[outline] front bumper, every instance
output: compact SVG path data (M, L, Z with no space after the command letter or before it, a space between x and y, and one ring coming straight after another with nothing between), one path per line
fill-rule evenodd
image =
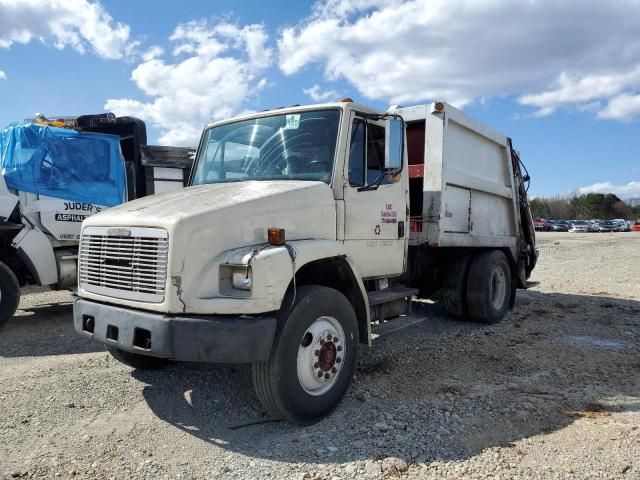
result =
M171 316L109 305L77 298L74 302L74 324L77 332L94 340L119 349L134 353L182 361L188 361L222 363L254 363L268 360L275 335L276 318L266 316L255 317L239 316Z

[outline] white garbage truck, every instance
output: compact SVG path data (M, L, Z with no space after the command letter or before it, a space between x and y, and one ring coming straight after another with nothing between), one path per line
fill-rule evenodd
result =
M146 145L146 128L144 122L134 117L117 117L111 113L49 119L39 114L36 119L10 125L0 131L0 327L12 317L18 306L21 287L25 285L47 286L56 289L75 288L77 279L77 254L82 221L89 216L109 207L146 195L183 187L187 184L194 149Z
M209 125L203 130L189 184L185 189L139 199L87 218L83 223L79 254L78 293L73 307L76 331L103 344L115 358L135 368L160 368L170 361L188 361L251 364L256 393L269 414L301 424L313 423L334 410L351 383L359 347L372 343L372 324L399 321L410 312L412 300L437 293L447 311L457 317L483 323L500 321L513 306L516 288L524 288L538 256L526 192L528 180L510 140L443 102L380 112L346 99L336 103L285 108L249 114Z

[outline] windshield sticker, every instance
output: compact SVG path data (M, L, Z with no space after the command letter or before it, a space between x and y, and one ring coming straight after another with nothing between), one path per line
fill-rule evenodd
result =
M299 128L300 120L300 114L293 114L289 115L286 115L286 122L285 129L297 129Z

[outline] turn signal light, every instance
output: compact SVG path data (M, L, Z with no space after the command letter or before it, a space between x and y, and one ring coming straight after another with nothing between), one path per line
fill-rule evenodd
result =
M285 244L285 229L273 227L269 227L268 230L268 243L275 246L281 246Z
M338 102L343 103L353 103L353 99L349 97L345 97L347 98L343 98Z
M435 109L438 111L443 111L445 107L445 106L443 102L437 102L435 105Z

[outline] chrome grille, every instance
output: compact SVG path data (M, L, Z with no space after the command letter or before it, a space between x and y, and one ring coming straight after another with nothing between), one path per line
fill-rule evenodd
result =
M159 303L164 300L168 257L168 233L163 229L134 227L130 228L87 227L83 230L79 253L79 286L86 291L113 297L148 302Z

